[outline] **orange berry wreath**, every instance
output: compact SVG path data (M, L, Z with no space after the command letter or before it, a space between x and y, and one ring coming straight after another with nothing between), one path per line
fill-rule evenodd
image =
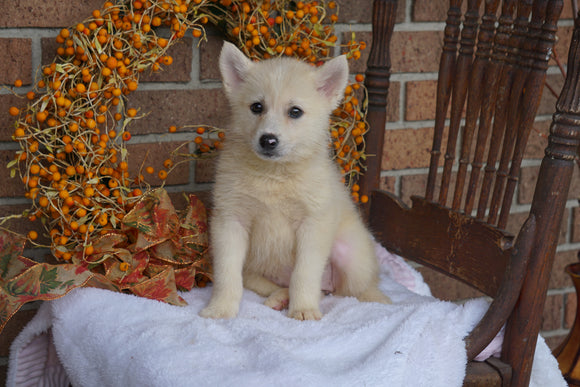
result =
M24 214L31 220L41 219L50 239L50 249L60 264L37 263L21 256L26 237L14 237L6 232L1 233L3 271L0 275L0 329L25 301L57 298L77 286L101 286L181 305L177 289L185 290L211 279L208 261L205 210L197 198L191 196L189 209L181 215L176 213L165 191L144 186L145 176L129 176L129 157L125 144L131 140L130 123L146 114L127 106L128 97L139 87L139 76L146 71L157 71L174 62L166 51L189 31L197 38L205 38L204 25L211 23L219 28L250 57L257 60L278 56L292 56L317 66L329 58L338 41L333 24L338 20L336 3L332 1L144 0L106 1L101 9L92 11L92 16L70 28L62 29L56 39L59 44L55 61L42 68L35 92L27 92L27 109L10 108L9 113L17 119L12 137L20 146L16 159L9 163L12 176L20 175L32 204ZM364 168L365 96L362 76L358 75L345 91L345 100L332 116L330 133L335 158L352 190L354 200L359 200L357 178ZM223 132L216 128L196 125L194 154L173 152L172 156L204 157L219 149L224 138ZM354 36L344 47L349 58L358 59L365 43L355 41ZM156 174L163 181L178 163L170 158ZM38 244L38 233L30 232L26 238L33 244ZM155 168L146 166L147 174L155 174ZM169 132L179 129L170 125Z

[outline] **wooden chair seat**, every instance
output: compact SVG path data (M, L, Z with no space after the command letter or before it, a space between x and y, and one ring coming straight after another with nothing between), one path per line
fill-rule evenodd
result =
M393 194L379 190L390 68L389 41L392 36L397 0L375 0L373 6L373 40L367 66L368 120L371 130L366 134L367 153L377 156L368 159L368 169L361 183L361 194L369 194L370 204L365 207L369 224L379 241L389 250L469 285L492 298L489 310L465 340L469 361L464 386L528 386L529 378L551 270L580 138L580 18L577 18L569 56L567 77L556 107L547 148L541 166L530 211L517 236L505 231L527 142L542 94L548 63L556 38L557 24L563 5L562 0L467 0L462 14L462 0L450 0L439 70L433 142L425 196L412 198L411 208ZM489 344L504 325L506 331L500 360L492 358L484 362L473 362L474 357ZM442 150L443 137L447 136L446 147Z

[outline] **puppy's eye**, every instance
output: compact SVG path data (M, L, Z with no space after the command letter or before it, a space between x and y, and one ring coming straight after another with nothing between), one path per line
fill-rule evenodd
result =
M303 110L298 107L294 106L293 108L292 106L288 112L288 116L291 118L295 119L300 118L303 114Z
M259 102L254 102L250 107L251 112L257 115L262 113L263 111L263 105Z

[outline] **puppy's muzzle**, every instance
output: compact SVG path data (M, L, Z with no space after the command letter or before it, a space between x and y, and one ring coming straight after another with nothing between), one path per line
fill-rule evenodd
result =
M274 157L278 155L277 149L279 144L279 138L273 134L264 134L259 138L260 152L263 156L270 157Z

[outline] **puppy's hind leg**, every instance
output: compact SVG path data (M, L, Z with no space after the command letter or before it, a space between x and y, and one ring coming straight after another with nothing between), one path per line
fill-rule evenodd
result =
M246 272L244 274L244 287L255 292L263 297L267 297L263 304L275 310L282 310L288 307L289 297L288 288L282 288L270 280L259 274Z

